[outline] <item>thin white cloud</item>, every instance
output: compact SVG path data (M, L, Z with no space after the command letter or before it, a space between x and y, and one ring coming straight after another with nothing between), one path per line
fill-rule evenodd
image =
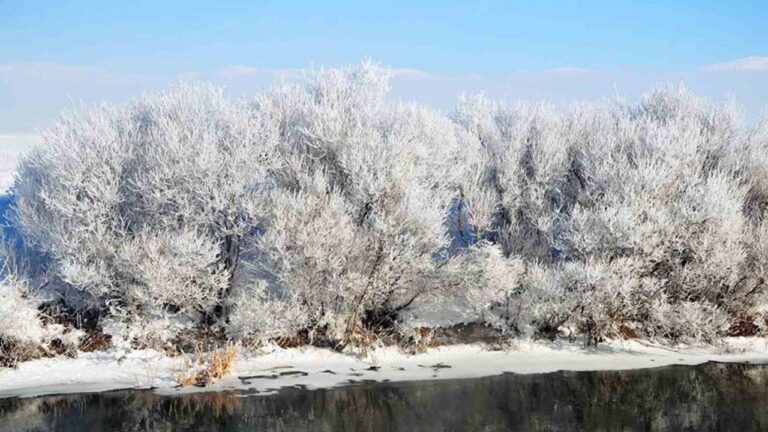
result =
M236 78L246 76L254 75L259 73L259 69L250 66L242 65L230 65L217 69L216 71L220 76L231 78Z
M390 70L395 77L412 78L439 78L439 76L435 74L425 71L417 69L407 68L395 68Z
M488 80L497 80L509 82L524 79L534 80L541 79L553 79L551 78L564 79L581 76L597 71L585 68L572 66L567 66L558 68L533 70L523 69L506 72L482 73L472 73L464 75L453 76L452 78L478 82L482 82Z
M768 71L768 56L753 56L751 57L743 58L729 62L710 65L703 68L704 71L711 72L741 71L754 72Z

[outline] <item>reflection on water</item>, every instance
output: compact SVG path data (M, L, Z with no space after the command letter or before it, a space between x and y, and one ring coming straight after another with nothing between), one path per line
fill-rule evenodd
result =
M310 391L295 388L285 389L274 395L241 397L241 393L206 393L169 397L147 392L124 392L0 400L0 430L75 431L161 431L184 430L219 431L281 430L290 431L410 431L605 430L726 430L735 431L768 430L768 366L709 363L694 367L677 366L633 371L567 372L532 375L505 375L478 379L368 384L348 387Z

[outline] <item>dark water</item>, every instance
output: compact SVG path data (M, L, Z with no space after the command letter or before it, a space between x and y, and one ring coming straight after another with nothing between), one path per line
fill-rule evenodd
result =
M266 430L289 431L539 431L607 430L732 431L768 430L768 366L709 363L694 367L678 366L619 372L563 372L533 375L505 375L478 379L369 384L313 391L291 388L270 396L237 397L239 393L211 393L166 397L147 392L124 392L0 400L0 430L75 431L163 431L186 430L213 431L247 431Z

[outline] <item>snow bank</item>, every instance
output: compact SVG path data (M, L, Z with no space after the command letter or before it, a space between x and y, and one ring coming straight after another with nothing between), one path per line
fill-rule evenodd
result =
M363 381L406 381L436 379L474 378L505 373L543 373L565 370L577 371L638 369L671 365L694 365L710 361L768 363L768 338L729 338L723 347L684 347L672 348L633 341L613 341L592 349L584 349L581 344L519 342L513 349L506 351L489 351L480 345L459 345L436 348L420 355L405 355L392 348L379 349L364 357L315 348L295 349L270 348L259 356L242 356L238 362L236 372L206 388L176 388L174 374L184 368L184 359L168 357L156 351L146 350L129 352L114 350L104 353L81 353L77 359L45 359L24 363L14 370L0 370L0 397L30 397L49 394L91 392L130 388L137 389L154 388L157 393L169 395L205 391L242 390L244 395L268 394L284 387L305 386L309 389L338 386Z

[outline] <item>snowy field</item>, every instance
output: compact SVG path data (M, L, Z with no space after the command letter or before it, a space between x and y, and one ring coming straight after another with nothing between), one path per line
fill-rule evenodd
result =
M13 182L13 173L15 169L19 153L11 151L4 151L0 148L0 194L4 194L11 186Z
M54 358L26 362L14 370L0 370L0 397L31 397L49 394L92 392L122 389L154 389L159 395L207 391L242 390L254 395L271 393L280 388L301 385L311 389L337 386L366 381L411 381L433 379L475 378L496 375L507 372L525 374L554 372L560 370L578 371L639 369L672 365L695 365L710 361L731 362L768 363L768 338L729 338L719 347L684 347L675 349L634 341L611 341L592 349L585 349L582 344L518 342L508 351L489 351L480 345L458 345L435 348L421 355L405 355L393 348L377 349L364 357L315 348L295 349L266 348L261 355L239 358L234 372L216 383L202 389L195 387L178 388L173 375L184 370L184 359L180 357L171 358L153 350L123 351L114 349L107 352L82 353L75 359Z
M4 194L11 186L13 182L13 175L20 155L29 150L40 141L38 136L29 134L6 134L0 133L0 195Z

